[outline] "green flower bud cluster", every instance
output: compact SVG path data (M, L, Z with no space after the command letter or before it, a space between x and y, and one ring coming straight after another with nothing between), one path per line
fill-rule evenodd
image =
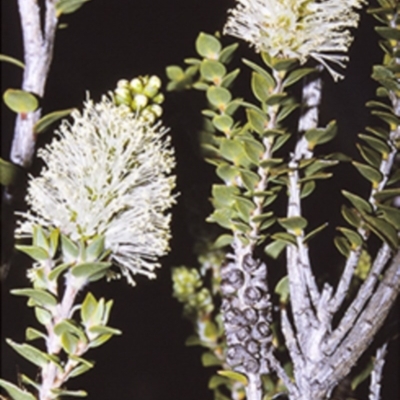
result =
M151 76L137 77L129 81L125 79L118 81L117 87L114 91L114 97L116 105L126 105L133 111L139 114L142 118L150 123L154 123L161 116L163 111L160 105L164 100L164 95L159 91L161 87L161 80L157 76L153 75Z
M173 283L173 295L180 302L184 304L184 314L188 317L196 317L200 314L210 314L214 308L211 295L208 289L204 287L200 274L196 269L192 268L191 269L184 267L178 267L173 269L172 277Z

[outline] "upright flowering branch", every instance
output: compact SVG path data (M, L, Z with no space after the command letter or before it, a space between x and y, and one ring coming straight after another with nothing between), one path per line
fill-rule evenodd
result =
M189 59L190 67L186 70L173 66L167 69L172 89L192 87L206 92L210 107L202 113L210 119L209 132L203 143L206 160L217 167L217 174L225 184L213 185L214 212L208 219L231 231L231 235L222 235L215 244L230 245L232 250L221 270L222 313L227 341L226 360L231 369L247 377L246 395L248 399L257 400L265 394L261 376L275 372L285 384L290 400L326 399L338 383L348 374L381 326L399 291L399 250L400 213L390 202L400 192L391 186L399 180L393 160L399 149L398 57L398 28L396 6L383 0L383 8L373 11L381 22L386 19L388 26L376 29L386 40L385 66L375 66L373 78L382 83L377 95L390 98L391 105L373 101L367 105L379 109L372 112L391 126L389 130L374 127L367 130L373 135L359 135L369 146L357 145L366 164L354 161L353 165L371 184L371 192L367 200L347 191L342 192L352 205L342 207L342 214L351 227L338 227L339 236L333 242L345 259L343 272L335 288L327 283L320 284L313 271L309 250L310 240L324 229L325 224L307 232L308 222L302 211L302 199L314 192L317 180L332 177L325 170L341 160L334 154L315 156L314 148L332 140L338 131L334 120L322 129L318 122L318 111L322 94L322 77L308 74L326 68L335 81L344 76L335 67L344 67L348 58L346 53L353 38L348 28L356 27L359 19L356 9L361 7L363 1L303 0L238 0L236 9L231 10L224 32L249 42L261 54L263 66L244 59L244 64L252 69L251 89L258 103L234 99L227 90L236 73L226 71L224 51L219 42L201 33L197 41L197 51L203 59ZM274 259L286 248L287 276L279 284L279 291L287 282L289 297L281 306L281 328L293 367L293 381L287 375L275 354L273 335L269 331L272 316L265 262L255 256L258 246L267 244L264 251ZM278 151L292 135L284 126L285 118L297 108L298 104L289 94L291 85L309 75L304 87L296 141L287 156ZM288 190L287 215L277 219L271 206L283 186ZM348 297L356 270L368 259L373 259L354 298ZM233 115L238 105L245 107L246 122L235 121ZM369 240L374 234L383 242L378 253L370 249ZM336 326L334 318L347 300L349 305ZM316 69L299 67L311 59L318 64ZM275 220L284 231L271 230ZM372 309L383 309L379 316L372 316ZM260 332L259 328L263 330L261 341L256 337ZM374 380L379 373L377 365Z
M33 244L16 246L36 261L28 274L34 288L14 289L12 294L29 297L28 304L34 307L37 320L45 328L45 332L29 327L26 333L27 340L45 339L45 351L25 343L21 344L8 340L13 349L40 368L41 379L37 382L22 374L23 383L32 386L39 400L54 400L64 395L85 396L85 391L69 391L64 387L67 381L93 367L93 363L83 358L87 351L104 343L112 336L122 332L107 325L113 300L96 299L91 293L87 294L82 304L76 304L76 297L89 283L104 278L110 279L124 275L130 285L135 285L134 275L141 274L154 279L156 268L160 266L158 259L168 251L170 215L166 213L175 201L172 191L176 179L170 174L175 162L167 131L157 120L162 111L159 104L162 100L159 90L161 83L156 76L119 82L126 89L125 94L142 96L141 104L124 104L126 98L117 94L103 97L99 104L87 99L83 112L72 112L73 123L64 121L57 132L57 138L38 153L46 165L40 175L30 179L27 199L30 209L22 214L17 233L20 238L33 238ZM16 399L32 400L37 397L8 382L0 380L0 385ZM113 263L119 268L119 272L112 270ZM74 314L80 309L80 316Z

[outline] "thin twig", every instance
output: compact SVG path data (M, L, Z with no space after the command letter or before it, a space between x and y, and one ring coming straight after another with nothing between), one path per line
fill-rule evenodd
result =
M385 356L387 352L388 343L386 341L382 346L377 349L373 369L371 373L371 376L369 400L380 400L380 393L382 377L385 360Z

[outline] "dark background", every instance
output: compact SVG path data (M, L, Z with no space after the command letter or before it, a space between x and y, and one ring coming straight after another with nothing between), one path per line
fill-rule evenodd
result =
M90 399L185 400L204 400L212 398L212 393L206 388L211 369L203 369L200 362L201 348L184 348L184 341L191 332L190 324L181 318L181 307L171 296L170 267L178 265L195 265L196 258L193 252L193 239L190 234L193 221L191 210L198 208L206 215L209 204L195 205L192 193L201 193L205 200L209 195L209 186L213 176L212 169L202 163L197 155L194 125L199 120L191 114L197 110L197 96L170 94L166 97L164 123L170 126L178 162L176 172L178 176L179 205L174 208L172 252L166 257L155 281L149 281L139 277L137 287L131 288L123 281L110 283L100 282L91 285L90 290L98 297L115 298L110 324L122 330L124 335L115 338L100 348L92 350L88 357L96 360L96 367L90 372L69 382L68 388L88 390ZM138 75L157 74L165 81L164 70L168 64L181 64L184 57L195 56L194 41L200 31L211 32L221 30L226 19L226 10L234 4L234 0L149 0L93 0L75 13L62 17L62 22L68 23L68 28L58 31L55 46L55 52L43 102L43 113L71 107L80 107L88 90L94 99L114 88L117 81L123 78L130 79ZM321 119L325 123L332 118L338 119L340 134L332 146L357 158L354 144L356 135L371 121L363 104L374 96L375 85L369 79L371 65L380 61L381 55L373 30L371 17L364 16L350 54L351 60L346 73L347 79L335 85L326 75L325 93L330 93L324 100ZM2 377L15 382L18 371L34 376L35 368L23 360L4 344L4 338L9 337L18 342L23 342L25 327L36 325L31 309L26 309L25 300L8 295L10 288L27 286L26 269L29 264L24 256L16 255L13 259L9 274L2 286ZM304 205L320 223L328 219L334 227L342 200L338 186L363 194L367 193L368 185L352 170L339 166L336 178L332 182L320 184L320 193ZM21 31L16 0L3 0L2 5L2 53L22 59ZM398 341L391 344L389 358L385 368L384 400L399 399L399 387L396 377L399 367ZM321 266L321 272L327 274L326 268L333 268L339 258L330 241L317 239L313 255ZM8 159L15 116L2 104L2 157ZM19 88L21 80L21 69L2 62L2 92L9 87ZM2 253L8 256L10 239L6 217L3 221ZM244 43L240 51L248 58L255 57ZM49 132L40 137L38 145L42 145L52 137ZM36 173L41 165L36 161L31 172ZM391 313L390 321L396 326L396 313Z

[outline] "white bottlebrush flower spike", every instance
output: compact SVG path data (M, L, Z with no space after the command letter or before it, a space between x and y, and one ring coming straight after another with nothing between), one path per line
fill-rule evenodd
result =
M132 275L138 273L154 277L154 269L158 266L157 257L164 255L168 249L170 216L164 213L175 202L171 192L174 187L175 177L169 175L175 163L166 129L157 124L151 124L133 113L125 106L118 106L105 96L97 105L90 100L86 102L82 113L76 111L72 114L73 122L64 121L52 143L38 152L46 165L39 177L30 179L27 200L31 210L25 213L17 231L20 236L31 236L35 223L45 228L56 227L73 240L89 240L96 235L104 235L106 248L110 250L112 259L119 267L130 283L134 283Z
M344 55L348 50L353 38L348 28L357 26L359 17L355 9L360 8L364 0L237 0L237 8L230 11L231 15L224 28L224 33L234 36L249 42L259 51L265 52L274 57L287 58L297 58L302 64L312 57L327 68L335 80L343 76L333 70L329 64L333 63L344 67L348 57Z

